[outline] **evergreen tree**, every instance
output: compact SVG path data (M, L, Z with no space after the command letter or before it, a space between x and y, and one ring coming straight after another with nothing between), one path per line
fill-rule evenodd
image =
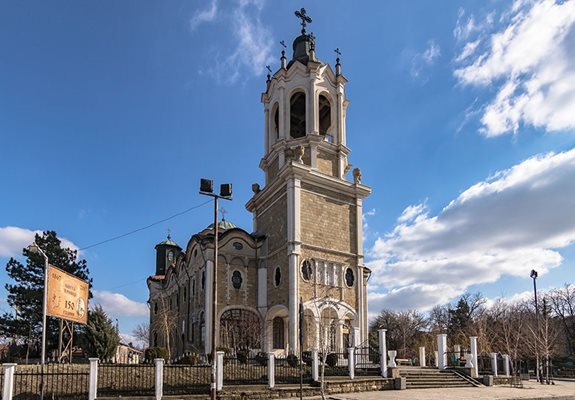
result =
M100 305L97 305L93 311L89 311L88 320L88 324L83 328L83 332L81 336L81 344L88 357L96 357L102 360L111 359L115 354L120 341L119 334L111 319L107 315Z
M41 348L42 318L42 304L43 298L45 261L41 254L32 253L25 248L22 255L27 258L25 265L11 257L6 266L7 274L14 281L13 285L9 283L4 286L8 292L7 302L16 312L16 316L6 312L0 316L0 336L23 340L28 345L28 349L34 352ZM80 278L89 282L91 287L92 281L89 277L89 272L86 261L77 259L77 251L62 247L55 231L46 231L41 234L36 234L35 239L36 244L47 254L50 264ZM49 317L47 321L47 349L58 347L58 319ZM91 291L89 297L92 298Z

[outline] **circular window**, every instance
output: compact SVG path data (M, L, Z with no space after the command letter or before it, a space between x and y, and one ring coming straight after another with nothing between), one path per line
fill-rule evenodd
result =
M307 259L302 262L301 267L301 271L302 277L305 281L309 281L311 279L313 271L312 270L312 266L310 260L307 260Z
M355 279L355 277L352 269L351 268L347 268L345 274L345 280L348 287L352 287L354 283Z
M239 242L234 242L233 245L234 249L238 250L242 250L243 248L243 244Z
M234 271L231 278L233 287L236 289L240 289L241 285L243 280L240 272L238 271Z
M274 283L275 287L278 287L281 283L281 272L280 267L278 267L275 269L274 278Z

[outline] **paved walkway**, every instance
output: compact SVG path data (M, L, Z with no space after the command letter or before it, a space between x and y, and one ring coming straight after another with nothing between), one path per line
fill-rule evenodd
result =
M508 386L501 386L470 388L426 389L413 389L398 391L381 391L357 393L337 394L327 396L328 399L339 400L431 400L437 399L444 400L536 400L544 399L563 400L575 399L575 381L556 381L554 385L542 385L534 381L524 382L524 388L512 388Z

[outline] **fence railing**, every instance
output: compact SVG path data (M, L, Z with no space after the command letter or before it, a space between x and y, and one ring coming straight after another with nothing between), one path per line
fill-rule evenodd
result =
M349 374L348 355L348 350L338 350L340 351L332 352L328 353L325 357L325 369L324 376L346 376ZM322 363L324 362L324 357L321 353L319 356L319 366L320 370L319 372L321 376Z
M380 357L379 350L371 346L367 346L363 347L358 347L354 349L355 359L355 375L373 376L377 376L381 374L380 365Z
M223 381L227 384L233 385L262 384L267 384L268 380L267 375L267 358L263 358L230 356L224 356Z
M154 364L99 364L98 369L98 383L97 390L99 395L104 396L150 396L154 394Z
M300 362L297 358L291 357L292 358L285 357L281 358L275 358L274 360L275 384L283 384L300 383L300 373L301 371L303 383L311 383L312 378L311 371L311 358L308 362L305 357L300 366Z
M163 379L163 393L167 395L200 394L209 393L212 369L212 366L208 364L202 365L188 365L174 364L164 366Z
M36 399L44 386L44 398L53 398L70 400L81 399L86 399L88 395L89 367L88 364L45 364L42 372L42 365L19 365L14 374L13 394L14 398L21 400L30 399ZM3 381L1 387L3 390L4 383Z

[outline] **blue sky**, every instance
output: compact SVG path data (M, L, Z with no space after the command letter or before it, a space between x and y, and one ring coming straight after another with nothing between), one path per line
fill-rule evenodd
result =
M519 298L531 292L530 269L540 270L539 286L546 289L573 282L575 261L575 75L575 1L385 2L212 0L204 1L0 2L0 185L0 265L19 255L36 230L52 229L78 249L147 225L195 206L201 206L173 219L121 239L81 251L94 279L95 300L120 322L120 330L128 335L136 323L147 319L145 278L154 272L154 245L164 239L168 228L183 248L192 234L211 223L211 207L197 191L201 176L234 184L234 201L224 203L227 219L250 231L251 215L243 208L251 195L251 183L264 181L258 166L263 150L263 109L258 98L265 89L265 65L278 69L282 39L290 46L300 29L293 12L303 6L314 21L308 28L316 37L318 58L333 65L338 47L351 103L347 115L347 133L352 165L362 168L364 182L374 189L365 203L365 251L373 274L370 284L370 313L384 308L423 308L453 300L466 291L481 291L487 298ZM1 269L0 311L9 311L3 286L8 277Z

